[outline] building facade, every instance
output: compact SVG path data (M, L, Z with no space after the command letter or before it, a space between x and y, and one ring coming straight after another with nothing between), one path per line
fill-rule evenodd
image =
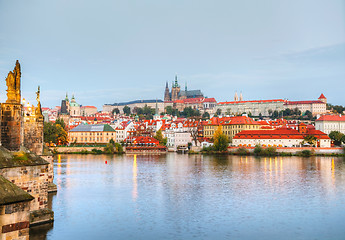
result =
M309 128L303 123L299 125L298 130L285 127L279 128L272 130L245 130L240 132L234 136L232 144L234 146L255 147L253 146L260 145L266 147L300 147L304 142L304 138L307 136L312 136L316 137L316 147L322 147L327 148L331 147L331 139L324 133L312 127Z
M87 125L83 125L81 124L74 128L68 132L68 138L70 143L81 144L107 144L112 138L115 142L116 137L116 133L114 129L108 125L106 124Z
M338 131L344 134L345 134L345 115L323 115L315 121L315 128L327 134L329 134L333 131Z

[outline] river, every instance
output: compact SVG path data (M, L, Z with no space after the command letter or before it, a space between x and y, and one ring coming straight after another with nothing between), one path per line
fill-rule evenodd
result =
M291 157L258 158L252 157L225 156L181 155L173 153L159 155L127 155L119 156L97 155L57 155L55 163L55 182L59 191L51 197L51 204L55 214L54 224L32 228L30 232L30 240L84 239L241 239L345 239L345 162L343 158L318 157L307 158Z

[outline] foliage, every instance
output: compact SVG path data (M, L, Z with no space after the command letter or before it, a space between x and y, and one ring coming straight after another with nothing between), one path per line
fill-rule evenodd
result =
M344 110L345 112L345 107L341 106L342 105L337 105L327 104L327 108L328 110L332 110L334 113L343 114Z
M94 154L102 154L103 152L104 151L94 148L90 151Z
M62 118L58 118L57 120L56 118L55 124L59 124L65 131L66 129L66 125L63 119Z
M221 115L222 111L222 110L218 108L216 111L216 114L217 116Z
M181 113L180 111L180 115L181 115L188 118L189 117L196 117L200 116L200 114L199 110L195 109L194 109L191 107L186 107Z
M221 129L221 126L219 126L215 132L214 135L214 144L213 146L216 151L226 151L229 143L228 137L224 134L223 133Z
M309 150L305 150L301 151L298 155L299 155L303 157L308 157L312 156L312 152Z
M313 118L312 112L311 112L308 110L304 113L305 117L306 115L308 119L310 120L314 119Z
M58 121L54 123L49 122L45 122L44 125L44 142L49 143L53 143L61 145L63 145L67 143L67 133L61 125L57 123Z
M313 146L316 146L317 138L314 136L312 135L308 135L304 137L303 143L307 143Z
M208 112L204 112L202 116L202 119L209 119L210 118L210 114Z
M108 154L112 154L117 153L122 154L124 152L123 149L122 145L119 143L115 143L113 139L111 139L104 149L104 152Z
M255 149L254 150L254 154L257 156L275 156L277 155L276 148L274 147L268 147L264 149L261 145L256 145Z
M130 115L131 112L130 107L126 106L123 108L124 115L125 113L127 116Z
M112 110L112 114L119 114L120 112L121 111L117 108L115 108Z
M160 145L165 146L166 146L167 142L167 138L164 138L161 130L159 130L155 133L157 134L153 137L157 140L158 140Z
M166 113L169 115L176 116L180 116L180 115L179 111L175 108L174 108L171 106L167 106L165 109Z
M210 152L214 151L214 150L213 146L204 147L206 146L204 146L201 151L204 152Z
M236 152L237 155L249 155L249 151L245 148L243 147L241 147L237 149Z
M341 146L341 143L344 142L345 142L345 139L344 134L340 133L342 132L337 131L333 131L331 132L330 132L329 136L334 143L335 145L340 146Z

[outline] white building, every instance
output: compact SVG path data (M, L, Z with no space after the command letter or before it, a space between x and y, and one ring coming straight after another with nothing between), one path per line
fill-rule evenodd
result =
M315 128L327 134L328 134L333 131L338 131L344 134L345 134L345 115L323 115L315 121Z
M306 111L310 111L314 116L319 114L323 114L327 113L326 104L327 106L327 99L322 93L318 99L319 100L303 101L287 101L285 105L287 107L285 108L293 109L298 108L301 112L303 115Z
M305 136L311 135L317 137L317 147L331 147L331 139L324 133L311 127L307 128L305 124L300 124L298 130L293 129L285 127L280 128L272 130L245 130L238 133L233 137L232 144L235 146L253 147L257 145L261 145L265 147L271 147L269 146L280 147L297 147L301 146Z

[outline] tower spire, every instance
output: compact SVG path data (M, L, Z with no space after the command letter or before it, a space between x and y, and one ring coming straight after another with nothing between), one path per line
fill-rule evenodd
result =
M187 93L187 80L185 83L185 90Z

